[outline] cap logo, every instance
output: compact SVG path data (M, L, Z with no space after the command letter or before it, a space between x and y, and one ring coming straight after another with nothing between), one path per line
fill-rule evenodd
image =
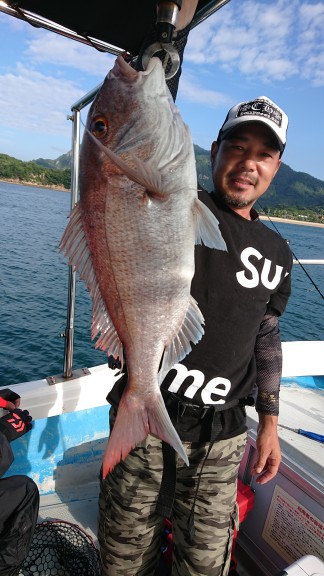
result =
M241 105L238 109L236 116L239 117L251 115L256 116L260 116L268 119L272 121L279 127L281 127L282 121L282 114L279 109L272 105L268 102L264 100L253 100L255 101L245 103Z

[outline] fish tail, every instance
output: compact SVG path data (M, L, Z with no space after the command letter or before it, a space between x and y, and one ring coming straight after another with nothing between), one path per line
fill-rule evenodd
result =
M139 400L129 394L124 394L120 402L117 413L115 422L108 441L103 460L103 478L122 460L124 460L130 451L146 438L150 433L170 444L181 457L188 466L189 464L187 454L166 410L160 391L154 398L150 398L150 406L139 406Z
M189 463L188 457L179 436L174 427L167 411L161 393L156 398L153 405L149 411L149 419L150 433L171 445L180 456L188 467Z

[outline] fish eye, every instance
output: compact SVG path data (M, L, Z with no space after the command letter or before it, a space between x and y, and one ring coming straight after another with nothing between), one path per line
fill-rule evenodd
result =
M102 139L107 134L108 130L108 122L106 118L104 116L100 115L93 118L91 122L90 130L94 136L95 136L100 139Z

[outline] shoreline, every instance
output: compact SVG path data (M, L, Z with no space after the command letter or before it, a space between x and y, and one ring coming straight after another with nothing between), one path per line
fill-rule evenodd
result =
M268 217L263 215L259 215L260 221L267 221L271 223L271 221L275 222L293 224L317 227L324 228L324 223L320 223L290 219L289 218L273 217L272 216ZM68 192L69 194L72 190L66 188L53 185L48 185L28 182L11 179L1 179L0 177L0 182L27 186L39 188L52 189L56 191Z
M260 220L265 221L267 221L271 223L271 221L276 222L278 222L288 224L295 224L299 225L317 227L324 228L324 223L311 222L302 220L297 220L285 218L277 217L271 217L273 216L268 217L263 215L259 215Z
M67 192L70 193L71 189L64 188L63 186L52 185L36 183L26 181L22 181L17 179L1 179L0 177L0 182L19 185L38 188L51 189L57 191Z

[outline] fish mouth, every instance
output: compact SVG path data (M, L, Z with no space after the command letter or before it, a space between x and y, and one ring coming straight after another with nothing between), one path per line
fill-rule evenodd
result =
M142 71L141 73L144 75L150 74L157 66L160 66L162 69L162 63L160 59L158 57L154 56L152 57L151 57L148 63L146 70Z
M116 59L113 67L108 74L108 79L118 79L123 81L127 83L134 83L142 76L146 76L152 73L155 68L159 66L162 67L162 63L158 57L152 57L149 61L146 70L142 71L138 71L133 68L124 59L121 55L118 55Z
M123 81L129 83L133 83L137 81L139 76L139 72L137 71L128 64L121 55L118 55L115 61L115 63L108 75L108 78L112 79L115 78Z

